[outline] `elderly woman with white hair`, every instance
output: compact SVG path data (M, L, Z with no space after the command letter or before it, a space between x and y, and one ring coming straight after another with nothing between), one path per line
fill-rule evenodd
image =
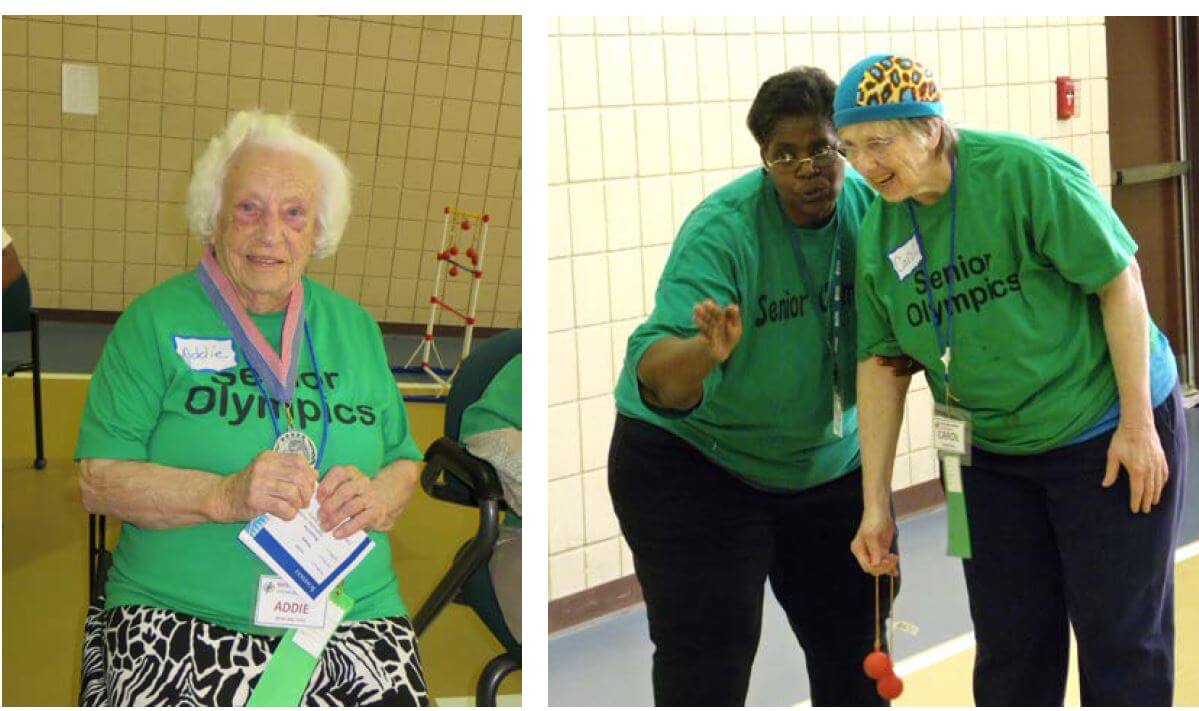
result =
M1185 485L1188 444L1175 360L1168 341L1148 314L1134 239L1078 160L1061 150L1019 134L951 127L944 119L940 90L930 69L910 57L881 54L865 58L849 69L836 93L834 119L847 159L880 194L863 219L856 275L859 361L857 376L864 509L851 550L864 571L879 574L895 569L890 481L909 380L876 360L906 354L923 364L937 408L922 415L942 459L950 551L962 559L977 649L974 665L974 702L981 706L1061 706L1064 702L1072 627L1077 641L1081 700L1083 706L1170 706L1174 669L1173 564Z
M197 162L188 196L188 222L206 250L196 270L165 281L134 301L116 323L91 382L77 447L83 503L90 512L118 517L124 523L100 603L90 608L85 632L82 700L85 705L245 705L260 686L292 683L296 703L331 705L428 705L414 634L392 568L387 533L412 496L421 453L412 439L404 406L390 371L378 326L363 307L302 275L310 259L334 253L350 213L350 175L334 152L298 132L288 118L255 112L238 113ZM262 595L275 594L268 566L237 538L246 522L266 512L289 522L314 499L321 529L340 539L364 530L375 545L341 584L352 605L313 665L305 669L281 647L282 621L262 614Z

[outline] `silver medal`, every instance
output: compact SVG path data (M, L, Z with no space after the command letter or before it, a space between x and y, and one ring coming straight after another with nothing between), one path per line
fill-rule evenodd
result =
M274 444L273 450L284 454L296 453L301 454L311 466L315 467L317 455L317 449L313 440L302 431L294 430L289 430L278 437Z

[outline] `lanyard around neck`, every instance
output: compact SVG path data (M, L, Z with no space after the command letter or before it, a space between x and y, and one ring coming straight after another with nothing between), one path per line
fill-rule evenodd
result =
M792 223L780 203L779 208L784 222L789 228L789 239L798 269L809 299L812 300L814 311L822 329L824 344L832 358L834 388L839 386L839 368L838 363L842 315L843 291L841 284L843 231L840 211L835 209L832 219L834 223L834 242L826 293L822 294L817 290L814 277L802 250L800 228ZM824 295L831 317L831 324L825 319L821 310L820 299Z
M935 307L935 300L927 266L928 256L920 226L911 199L907 199L906 204L921 256L920 267L924 276L928 305L938 349L938 356L943 360L946 388L946 399L950 398L950 364L954 304L954 269L947 270L947 299L940 313ZM956 253L956 158L951 163L950 210L949 264L953 266ZM944 337L941 328L942 319L946 325Z

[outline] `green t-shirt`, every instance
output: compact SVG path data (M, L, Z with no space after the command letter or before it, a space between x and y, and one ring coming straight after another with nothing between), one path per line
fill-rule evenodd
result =
M272 447L276 433L240 347L236 365L217 372L194 370L176 348L176 338L231 339L230 332L192 272L168 280L135 301L120 317L106 343L91 382L75 457L144 461L230 476L242 470L257 454ZM327 445L320 467L322 477L334 465L354 465L370 478L383 466L398 459L421 460L421 454L410 435L406 411L388 365L379 327L363 308L319 283L304 279L305 309L331 417ZM244 524L207 523L165 530L148 530L125 522L107 583L107 606L142 605L172 609L237 631L279 635L281 630L252 626L258 577L271 571L236 537ZM346 619L359 620L404 614L386 533L368 532L376 545L344 583L346 593L357 601ZM317 379L306 341L301 344L295 409L296 423L320 447L323 429ZM279 348L285 311L251 316L273 348ZM280 409L280 427L288 427Z
M501 368L486 387L482 395L463 412L459 439L464 440L476 434L509 427L520 430L522 418L522 382L521 355L517 354Z
M616 391L616 407L621 414L662 427L690 442L709 459L762 489L790 491L803 490L832 480L858 467L859 457L855 403L856 363L853 271L860 221L875 193L848 165L834 218L824 228L797 230L783 214L773 182L761 168L746 174L706 198L684 221L656 290L654 312L632 333ZM692 320L694 306L709 297L721 305L740 304L744 334L729 359L705 378L701 404L685 414L652 409L641 398L636 372L638 363L651 344L665 336L689 338L698 332ZM831 322L827 298L833 247L840 232L842 241L843 330L838 348L841 391L845 402L844 437L833 435L832 359L825 344ZM819 295L809 295L798 267L791 240L798 240Z
M945 380L928 303L929 285L937 311L952 316L951 373L952 393L972 415L974 443L986 451L1013 454L1041 453L1072 440L1095 422L1119 398L1096 291L1123 271L1134 258L1136 244L1077 159L1044 143L1016 134L961 130L956 171L956 252L950 264L950 194L929 207L914 205L927 257L927 275L922 267L907 204L876 201L863 221L858 263L859 356L906 353L923 363L936 400L945 402ZM1151 323L1150 340L1156 350L1166 342ZM949 273L953 273L954 304L947 308ZM941 326L943 340L949 323L946 315Z

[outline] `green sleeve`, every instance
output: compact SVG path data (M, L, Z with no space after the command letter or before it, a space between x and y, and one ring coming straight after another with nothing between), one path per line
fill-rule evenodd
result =
M1026 171L1031 174L1028 196L1030 203L1028 227L1037 252L1046 258L1064 278L1080 287L1087 293L1094 293L1124 270L1133 260L1137 246L1115 212L1099 192L1086 170L1074 157L1055 149L1048 149L1044 159L1031 162Z
M685 222L674 244L656 289L654 309L649 318L632 333L627 346L625 368L635 375L640 360L653 343L664 337L690 338L699 332L693 321L693 308L707 298L724 307L734 303L742 306L742 319L747 318L737 280L737 260L733 247L734 242L745 240L735 234L743 229L711 208L700 206ZM703 382L704 400L720 385L724 368L716 367ZM647 408L667 416L672 415L641 400Z
M75 459L98 458L146 461L149 456L149 441L159 419L167 387L166 379L158 345L158 338L168 338L170 334L156 334L152 316L144 302L134 304L121 315L107 339L99 362L90 382L87 399L81 421Z
M476 434L507 428L521 429L522 421L522 362L521 355L517 354L495 375L478 400L471 404L463 413L459 439L464 440Z
M399 459L419 461L423 460L423 454L411 435L408 417L402 395L389 367L381 331L377 323L366 312L362 311L364 317L361 332L373 340L373 349L375 353L373 367L377 375L379 386L386 394L383 400L380 425L383 438L383 467Z
M855 300L857 312L857 357L859 361L874 355L896 356L903 353L893 329L889 313L880 298L876 285L877 279L890 277L884 271L887 267L877 253L881 241L880 232L881 212L880 205L876 203L867 214L862 223L859 244L865 247L868 240L870 244L865 250L860 246L855 278Z

